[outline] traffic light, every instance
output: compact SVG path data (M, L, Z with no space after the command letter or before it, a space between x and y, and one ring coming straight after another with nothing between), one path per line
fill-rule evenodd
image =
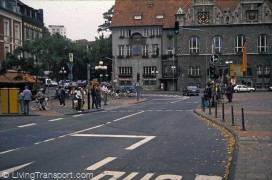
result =
M215 75L215 67L212 65L210 65L209 70L210 74L210 78L213 79L214 79Z
M223 70L222 68L219 68L219 76L223 76L223 72L222 74Z
M176 35L179 34L179 21L175 21L175 26L174 31Z
M140 81L140 73L137 73L137 81Z

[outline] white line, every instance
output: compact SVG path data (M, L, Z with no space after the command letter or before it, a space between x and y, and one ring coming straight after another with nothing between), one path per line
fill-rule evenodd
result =
M129 150L133 150L142 145L146 143L156 137L154 136L151 136L147 137L144 139L124 149Z
M151 112L155 111L153 110L147 110L145 111Z
M113 122L108 122L105 124L111 124Z
M61 135L63 136L59 136L58 138L62 138L68 136L66 135Z
M155 174L153 173L148 173L142 178L140 179L142 180L148 180Z
M122 180L131 180L140 173L137 172L133 172L131 173Z
M73 117L78 117L83 115L84 114L80 114L76 115L73 115Z
M154 110L158 112L164 111L162 110Z
M49 139L42 142L47 142L55 140L57 138L51 138L53 139Z
M196 180L201 180L205 179L214 180L222 180L223 178L219 176L213 176L201 175L197 175L195 179Z
M143 113L145 111L140 111L140 112L126 116L112 121L115 121L113 122L119 121L123 119L137 115Z
M103 124L101 125L100 125L93 127L82 130L78 131L68 134L66 135L71 135L79 133L90 130L98 128L104 126L104 124Z
M37 145L39 144L43 142L37 142L33 144Z
M29 124L18 126L20 128L25 127L32 126L36 125L36 123L33 123Z
M168 112L172 111L174 110L164 110Z
M174 111L179 111L180 112L184 110L176 110Z
M1 171L0 172L0 178L3 178L1 177L8 178L10 177L7 175L9 174L25 167L35 162L35 161L28 163L18 166L14 167ZM5 176L8 176L8 177L3 177Z
M111 176L110 180L116 180L118 179L125 174L125 172L115 171L105 171L101 173L93 178L91 179L94 180L100 180L104 177L107 176Z
M52 122L62 120L64 118L59 118L50 120L48 121Z
M85 169L86 170L95 170L99 168L112 161L116 159L118 157L108 157L92 165Z
M0 155L3 154L17 150L21 149L22 147L21 148L17 148L9 150L2 152L0 152Z
M174 103L179 102L185 99L179 99L181 100L174 101L169 103Z

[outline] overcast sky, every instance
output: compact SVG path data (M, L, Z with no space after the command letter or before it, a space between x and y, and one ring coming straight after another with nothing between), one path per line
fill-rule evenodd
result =
M73 40L84 39L91 41L95 40L95 37L98 37L99 35L97 31L99 25L103 24L104 20L103 17L103 13L108 11L116 1L112 0L20 0L25 4L36 9L43 9L44 13L44 21L46 28L49 25L65 25L67 32L67 37Z

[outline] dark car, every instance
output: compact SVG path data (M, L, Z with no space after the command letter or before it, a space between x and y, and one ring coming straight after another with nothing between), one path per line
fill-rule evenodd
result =
M121 87L120 91L124 93L124 92L135 93L137 92L137 90L135 86L131 85L128 85Z
M200 92L199 88L196 86L186 86L188 87L184 88L182 92L184 93L182 94L188 96L191 95L197 95L198 96Z

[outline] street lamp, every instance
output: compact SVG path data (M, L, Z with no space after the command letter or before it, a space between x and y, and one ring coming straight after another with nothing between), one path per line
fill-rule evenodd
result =
M103 66L103 61L99 61L99 65L97 66L95 66L95 70L100 70L98 71L107 70L107 66ZM102 82L102 78L103 74L100 74L100 84Z
M61 67L60 71L58 72L61 74L62 78L62 85L64 88L64 74L66 74L67 73L64 67Z

